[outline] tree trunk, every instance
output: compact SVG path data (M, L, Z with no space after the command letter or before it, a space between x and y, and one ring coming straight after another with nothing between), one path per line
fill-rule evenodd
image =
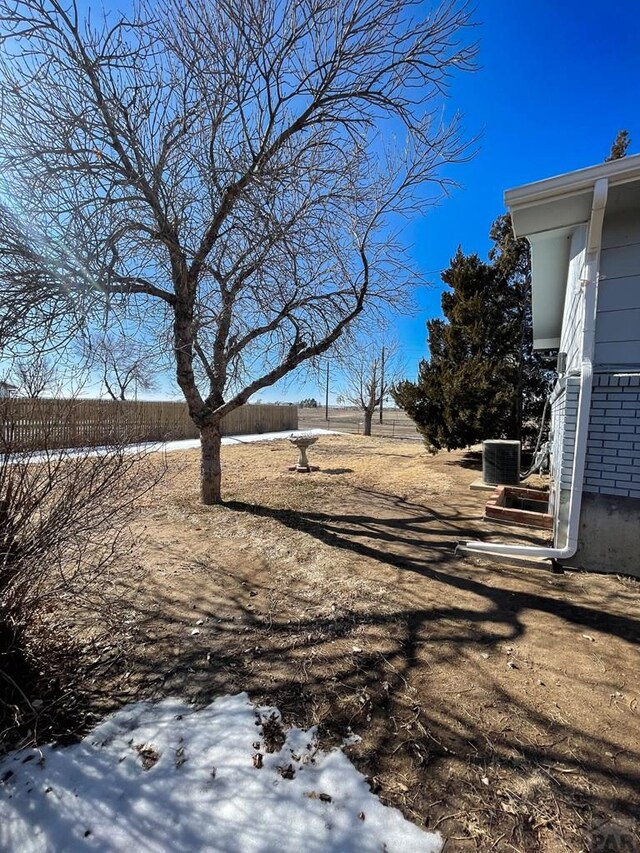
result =
M373 412L365 409L364 414L364 426L363 435L367 436L371 436L372 420Z
M221 440L221 430L219 420L200 427L201 445L201 499L203 504L212 505L221 503L221 464L220 460Z

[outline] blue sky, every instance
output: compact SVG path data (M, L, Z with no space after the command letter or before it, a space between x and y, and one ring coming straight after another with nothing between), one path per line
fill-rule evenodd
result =
M486 253L490 245L488 233L492 220L503 211L503 190L603 161L619 128L627 128L632 140L629 153L640 153L640 7L637 2L577 2L573 0L479 0L474 15L476 37L479 41L479 71L454 80L449 110L460 110L468 136L480 135L478 153L472 161L455 167L450 173L460 185L441 205L408 225L405 236L417 265L432 284L418 294L419 313L413 318L399 318L394 325L405 350L408 376L416 375L418 361L426 354L425 320L440 315L441 270L446 268L459 243L465 252ZM274 387L260 396L264 400L320 396L321 390L308 385L303 389Z
M427 355L425 322L441 315L440 300L443 287L439 273L447 267L459 244L467 253L476 251L484 257L489 247L488 233L493 219L503 211L503 190L603 161L618 130L625 127L631 134L630 153L640 153L640 6L636 0L622 0L607 5L593 0L477 0L473 18L477 25L468 34L479 43L478 71L454 78L447 109L450 115L459 110L468 139L477 137L477 154L471 161L449 169L449 175L461 185L435 209L427 209L407 225L404 236L416 265L429 284L417 294L418 312L413 316L394 319L395 335L402 343L407 377L415 377L419 360ZM295 400L311 396L324 400L324 386L295 376L259 394L261 400ZM153 397L181 396L172 376L164 378ZM342 391L339 377L332 370L331 401Z

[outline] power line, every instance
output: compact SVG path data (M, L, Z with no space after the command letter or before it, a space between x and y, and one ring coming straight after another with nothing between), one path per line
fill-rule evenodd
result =
M325 419L328 423L329 419L329 372L330 362L327 358L326 373L326 379L325 402Z
M379 421L381 425L383 422L384 389L385 391L384 382L385 360L385 348L383 344L381 354L381 379L380 394L379 417Z

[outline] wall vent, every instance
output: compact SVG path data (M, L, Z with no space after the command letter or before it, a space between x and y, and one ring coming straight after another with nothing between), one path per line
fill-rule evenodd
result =
M520 458L521 446L519 441L509 440L485 440L483 444L483 483L494 485L517 485L520 481Z

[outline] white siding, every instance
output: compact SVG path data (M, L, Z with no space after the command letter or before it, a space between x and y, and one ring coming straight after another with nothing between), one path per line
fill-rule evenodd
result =
M551 461L550 469L551 479L551 508L556 520L554 543L564 543L566 537L565 522L558 510L560 492L570 489L571 485L579 391L579 377L571 376L566 378L564 386L552 403L551 418L551 447L550 451Z
M566 536L566 519L560 511L559 502L560 494L571 488L579 391L579 375L567 375L562 381L565 387L557 396L552 406L551 429L551 466L552 504L555 518L554 543L564 543ZM581 282L584 272L586 236L586 227L580 225L572 234L560 346L561 351L567 354L566 372L579 372L582 358L583 306L584 302Z
M560 350L567 354L567 371L579 368L581 363L581 347L583 323L583 304L581 282L585 259L586 228L580 227L574 231L571 242L570 257L561 335Z
M566 403L566 394L564 388L557 396L552 404L551 411L550 445L550 471L552 483L558 483L561 477L562 465L562 443L564 431L564 423Z
M551 476L554 482L563 488L569 488L571 483L579 391L579 377L568 377L565 388L556 399L552 406Z

